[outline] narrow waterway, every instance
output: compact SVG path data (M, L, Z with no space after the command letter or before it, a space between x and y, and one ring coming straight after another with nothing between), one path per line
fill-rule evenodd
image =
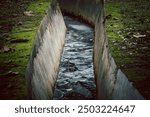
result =
M96 87L94 78L93 63L93 34L94 36L93 30L91 27L67 16L64 16L65 23L67 27L67 31L66 40L61 60L58 76L55 87L53 100L54 99L70 99L68 100L75 99L96 99Z

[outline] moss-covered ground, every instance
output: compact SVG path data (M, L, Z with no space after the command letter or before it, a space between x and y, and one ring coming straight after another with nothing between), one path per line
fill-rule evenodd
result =
M106 25L106 31L108 35L109 43L109 48L119 68L121 68L123 72L127 75L128 78L146 99L150 99L150 47L150 15L149 10L150 12L150 1L148 0L105 0L105 5Z
M25 72L26 66L28 62L29 57L37 30L42 19L46 13L46 9L47 10L51 0L13 0L15 1L9 0L1 0L0 3L0 51L0 93L0 99L27 99L26 83L25 78Z

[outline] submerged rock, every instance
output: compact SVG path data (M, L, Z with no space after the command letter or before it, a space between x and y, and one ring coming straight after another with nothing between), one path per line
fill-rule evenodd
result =
M63 92L60 90L56 89L53 96L54 98L52 99L61 99L63 96Z
M75 83L75 85L73 87L74 92L82 95L86 97L87 97L91 98L92 96L91 92L86 88L82 86L80 82L79 82Z

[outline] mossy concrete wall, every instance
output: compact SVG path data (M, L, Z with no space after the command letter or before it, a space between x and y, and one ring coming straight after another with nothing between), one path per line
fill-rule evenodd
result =
M62 11L67 12L76 16L79 16L93 25L94 25L95 29L94 49L94 64L95 76L97 88L97 93L98 99L144 99L141 95L137 90L137 89L133 87L132 83L128 81L127 77L124 74L120 69L118 69L113 58L109 52L108 46L108 41L107 37L105 33L104 22L104 1L102 0L58 0Z
M47 14L43 19L41 22L39 29L36 35L35 42L31 53L29 62L27 68L26 72L27 86L28 84L29 99L52 99L53 94L53 90L56 79L59 66L59 63L65 39L66 27L64 23L63 17L61 13L60 9L57 2L54 0L53 0L48 9Z

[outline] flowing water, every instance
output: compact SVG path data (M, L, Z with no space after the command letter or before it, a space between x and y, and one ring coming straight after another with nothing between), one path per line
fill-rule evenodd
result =
M66 16L64 16L65 23L67 27L67 30L66 41L61 59L61 61L58 76L55 87L53 99L96 99L96 87L94 78L93 65L93 34L94 36L93 30L91 27L85 24Z

